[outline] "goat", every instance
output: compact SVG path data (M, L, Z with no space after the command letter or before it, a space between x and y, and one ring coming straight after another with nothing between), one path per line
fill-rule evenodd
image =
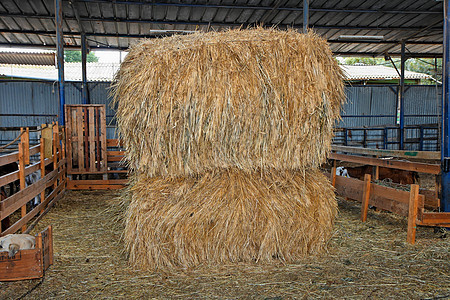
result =
M9 234L0 238L0 251L7 251L10 258L14 256L19 250L23 250L34 249L36 241L34 236L27 234Z
M25 180L26 186L27 187L37 182L41 177L41 171L39 170L37 171L32 173L27 176L26 176ZM35 196L34 199L29 202L31 207L32 208L36 207L41 201L41 195L39 194Z

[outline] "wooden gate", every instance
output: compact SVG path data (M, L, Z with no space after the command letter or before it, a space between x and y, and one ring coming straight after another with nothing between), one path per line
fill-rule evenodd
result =
M108 172L115 176L119 173L127 173L127 170L118 170L117 167L123 156L123 152L117 140L107 140L105 105L65 105L66 135L67 174L68 176L67 189L116 189L124 187L127 182L125 178L108 179Z
M67 175L82 174L107 174L107 162L106 125L105 105L65 105L66 121L66 134L67 156Z

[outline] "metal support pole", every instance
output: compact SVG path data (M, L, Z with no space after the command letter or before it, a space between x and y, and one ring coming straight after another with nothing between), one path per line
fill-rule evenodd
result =
M405 75L405 53L406 45L405 41L402 41L401 46L401 60L400 93L399 98L400 106L399 127L400 132L399 137L399 146L400 150L404 150L404 97L405 83L404 79Z
M449 25L450 13L449 0L444 0L444 14L443 45L443 74L442 78L443 82L442 87L443 87L442 98L442 127L441 150L442 173L441 178L441 211L450 212L450 139L449 141L450 125L449 121L450 119L450 68L450 30Z
M64 107L65 102L64 79L64 50L63 43L64 45L63 34L63 23L62 4L62 0L55 0L55 18L57 41L57 60L58 74L59 96L60 103L59 110L59 124L64 126Z
M309 25L309 0L303 0L303 33L307 33L307 32Z
M86 35L82 32L81 39L81 44L82 72L82 104L90 104L89 93L88 89L87 76L86 64L87 56L87 52Z

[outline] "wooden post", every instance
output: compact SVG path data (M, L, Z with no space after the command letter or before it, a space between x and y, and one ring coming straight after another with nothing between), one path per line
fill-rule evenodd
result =
M361 221L364 222L366 221L367 217L369 203L370 195L371 179L371 175L369 174L365 174L364 181L364 185L362 202L361 213Z
M49 248L49 257L50 259L49 264L52 265L53 265L53 237L52 226L50 225L48 230Z
M333 187L335 187L336 183L336 167L332 167L331 172L331 182Z
M24 150L24 157L25 163L27 166L30 162L29 153L29 128L21 128L21 134L22 134L21 138L21 142L25 145Z
M416 226L417 212L418 208L419 192L419 185L413 184L411 186L409 202L408 221L407 238L407 242L410 244L414 244L415 242Z
M20 189L21 191L26 188L25 175L25 161L24 152L25 146L23 142L19 142L19 175ZM21 208L21 218L25 217L27 213L26 204L24 204ZM22 231L23 233L26 229L26 225L22 225Z
M103 164L101 167L103 171L106 171L103 175L103 179L106 180L108 179L107 166L107 151L106 138L107 134L106 129L106 115L105 108L103 107L101 108L100 109L100 117L101 123L100 121L101 133L102 137L103 135L102 141L100 146L101 152L101 157Z
M57 142L58 136L55 130L53 133L53 170L57 170ZM53 185L53 188L56 189L58 185L57 181L56 179Z
M52 156L52 141L51 143L52 137L52 128L47 124L43 124L40 126L44 129L41 130L41 136L45 141L44 145L45 145L44 153L44 157L47 158L51 158Z
M45 139L41 137L40 140L40 168L41 174L40 178L42 179L46 175L45 172ZM45 187L44 189L41 193L41 203L43 203L45 199ZM44 211L44 207L40 210L41 215Z

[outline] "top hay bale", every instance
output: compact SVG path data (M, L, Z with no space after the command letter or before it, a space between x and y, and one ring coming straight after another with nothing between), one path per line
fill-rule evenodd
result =
M113 85L113 93L117 109L119 132L127 150L126 158L131 169L145 175L169 177L195 175L212 169L234 167L246 171L273 169L301 169L318 166L323 163L330 148L333 122L339 117L340 106L344 100L342 74L326 42L315 34L300 34L295 31L256 28L258 29L203 33L145 41L133 47L122 64Z

